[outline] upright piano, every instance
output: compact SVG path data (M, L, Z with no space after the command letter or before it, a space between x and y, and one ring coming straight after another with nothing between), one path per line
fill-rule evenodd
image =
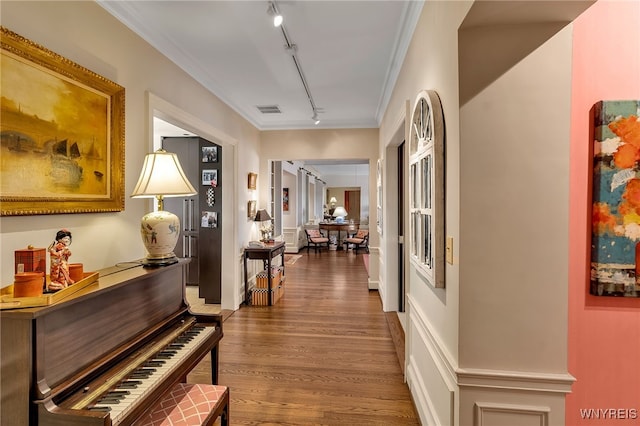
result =
M0 316L1 337L0 358L0 424L5 425L102 425L132 425L153 407L177 383L185 381L188 373L207 355L211 355L211 382L217 385L218 363L218 345L222 335L222 317L218 315L199 315L191 312L186 297L184 280L186 259L176 264L160 268L114 267L99 271L98 281L51 306L1 311Z

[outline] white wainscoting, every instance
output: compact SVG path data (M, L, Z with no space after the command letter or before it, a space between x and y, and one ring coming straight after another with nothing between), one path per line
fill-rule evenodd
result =
M483 426L533 425L538 426L565 425L565 398L575 379L569 374L472 369L457 370L460 393L460 424Z
M283 238L285 242L285 251L289 253L299 253L300 247L299 228L283 228L282 232Z
M448 352L436 334L424 313L409 293L408 298L408 311L410 318L406 334L408 345L407 352L408 360L406 372L406 379L416 404L422 424L427 425L453 425L455 421L456 393L458 389L456 382L454 359Z
M425 425L496 426L544 426L563 425L565 418L565 398L576 378L567 373L555 373L459 368L455 359L444 346L426 314L409 293L407 307L408 319L406 327L407 355L406 379L416 405L421 421Z
M511 426L515 425L522 426L549 426L549 421L550 407L546 406L531 406L519 404L507 404L483 403L477 402L474 408L475 426Z
M379 290L380 268L380 251L379 247L369 246L369 267L368 290Z

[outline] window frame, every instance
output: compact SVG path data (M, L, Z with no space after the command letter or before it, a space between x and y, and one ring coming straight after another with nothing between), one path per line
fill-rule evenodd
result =
M408 162L410 190L409 212L410 242L409 249L410 261L420 275L424 277L429 284L436 288L445 288L445 239L444 164L444 122L442 108L439 97L434 90L424 90L417 95L412 112Z

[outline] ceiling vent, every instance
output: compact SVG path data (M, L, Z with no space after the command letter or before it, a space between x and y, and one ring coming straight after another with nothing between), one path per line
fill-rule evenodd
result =
M277 105L264 105L262 106L257 106L257 108L261 113L266 114L279 114L282 112L281 111Z

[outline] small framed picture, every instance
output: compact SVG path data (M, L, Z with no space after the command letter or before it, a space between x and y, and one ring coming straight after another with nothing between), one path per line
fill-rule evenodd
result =
M205 163L217 162L218 161L218 157L217 146L212 146L208 147L202 147L202 162Z
M252 201L248 201L247 211L248 213L247 214L248 218L252 220L255 218L256 214L256 201L254 200L250 200Z
M216 187L218 182L218 173L217 169L209 169L207 170L202 170L202 184L204 185L208 185Z
M257 179L257 174L255 173L251 173L251 171L248 175L248 189L256 189Z
M217 228L218 226L218 212L208 211L204 211L202 212L201 221L201 227L204 228Z
M282 207L283 211L289 211L289 188L283 188L283 196L282 203L283 201Z

